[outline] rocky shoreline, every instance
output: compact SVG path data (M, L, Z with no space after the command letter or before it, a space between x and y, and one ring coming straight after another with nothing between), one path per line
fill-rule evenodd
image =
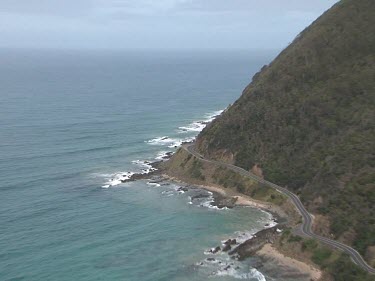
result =
M149 180L149 183L154 184L159 184L166 181L175 181L163 174L160 168L160 164L169 159L173 154L173 152L169 152L164 156L162 160L153 162L145 161L144 163L151 166L151 167L147 173L143 171L139 173L132 174L129 178L121 180L122 183L125 183L140 180ZM216 207L219 209L228 208L232 208L236 205L238 198L226 196L218 192L212 191L211 190L213 199L211 203L212 207ZM205 189L198 186L194 185L185 184L178 181L182 186L176 191L182 192L186 192L190 190L194 190ZM198 191L196 195L191 196L191 200L201 199L210 196L206 193L199 193Z
M147 173L142 172L131 175L128 179L122 180L123 183L139 180L148 180L148 184L163 185L168 181L177 183L180 187L176 190L181 193L188 193L192 203L204 201L209 204L211 208L224 209L230 209L236 206L249 206L266 211L271 214L276 225L265 224L263 229L252 235L253 236L240 244L235 238L229 238L223 243L207 251L211 256L207 258L205 262L212 263L221 262L215 259L215 254L225 253L234 261L242 261L252 257L258 260L252 266L257 269L262 269L267 275L274 276L286 276L298 280L317 280L322 273L308 265L287 257L283 257L274 247L270 251L270 247L280 236L288 220L284 213L267 205L242 195L227 194L225 191L217 187L188 184L164 174L160 164L169 159L174 153L170 153L164 156L162 160L154 162L144 162L151 167ZM237 266L233 263L229 263L221 269L224 271L236 270ZM203 262L199 262L197 266L203 266Z
M242 243L238 243L236 239L232 239L230 238L227 240L220 246L215 247L207 251L208 253L215 254L220 252L227 252L229 256L233 259L239 260L240 261L244 260L249 257L254 256L265 244L270 243L272 244L282 231L276 226L264 229L257 232L249 239L248 239Z
M232 256L238 260L243 260L251 256L254 256L265 244L269 243L273 244L282 231L278 226L272 226L274 227L264 229L254 234L252 238L247 240L239 245L239 246L230 251L228 254Z

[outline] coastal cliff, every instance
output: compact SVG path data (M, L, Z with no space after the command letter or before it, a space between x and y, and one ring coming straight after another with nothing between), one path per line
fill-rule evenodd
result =
M327 224L326 229L321 229L322 234L328 235L352 245L374 265L373 250L375 243L375 169L374 165L375 113L375 2L371 0L345 0L340 2L324 14L305 30L271 63L254 76L252 83L245 89L241 97L224 113L202 131L197 140L197 148L203 156L228 162L228 157L222 157L223 151L233 156L232 163L247 170L255 168L260 169L266 179L284 186L299 194L304 203L312 212L320 215Z
M375 266L375 169L374 164L375 144L375 0L341 0L297 36L295 40L268 65L255 75L238 100L201 132L196 141L196 148L204 157L234 164L287 188L299 195L303 203L315 217L314 230L319 234L342 241L356 248L371 266ZM181 149L172 158L167 166L171 173L183 179L189 177L198 183L213 183L275 204L284 205L283 199L251 182L244 182L228 172L206 167L196 159L190 159ZM334 254L307 241L302 241L289 234L278 246L286 251L285 241L301 248L301 252L311 250L311 254L307 256L327 271L333 280L374 280L360 271L345 257Z

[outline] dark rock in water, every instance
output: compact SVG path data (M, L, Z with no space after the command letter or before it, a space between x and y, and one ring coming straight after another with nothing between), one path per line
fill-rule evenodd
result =
M165 179L157 177L154 176L154 178L153 176L149 182L150 183L158 184L166 182L165 181Z
M228 244L224 246L222 250L223 252L227 252L227 251L231 250L231 246L232 245Z
M264 225L267 227L271 225L268 223Z
M249 239L235 248L231 251L230 250L229 255L234 255L235 253L238 257L238 260L242 260L250 256L254 255L256 251L257 251L267 243L272 242L278 237L278 232L276 231L277 227L276 226L270 228L264 229L256 233L253 238Z
M179 187L177 191L182 192L180 191L187 192L188 190L188 188L186 187Z
M159 162L155 162L151 163L151 165L153 168L152 170L147 173L145 173L149 170L142 169L143 173L136 173L130 176L130 178L128 179L121 180L122 183L145 179L151 179L149 178L157 175L160 174L160 171L156 168L160 161ZM127 174L122 175L125 177L126 175ZM157 183L156 181L155 179L155 183Z
M232 256L229 256L232 258L230 259L239 260L239 258L238 254L231 255L231 252L227 253Z
M149 178L151 173L153 172L148 173L150 174L137 174L139 173L134 174L127 180L124 181L133 181L143 179Z
M229 239L223 243L226 245L236 245L237 243L236 239Z
M215 258L210 258L212 257L205 259L208 261L215 261Z
M264 266L263 262L262 262L259 260L255 262L251 265L253 268L259 269L263 267Z
M161 158L165 160L166 160L172 157L173 153L174 152L168 152Z
M206 198L210 197L210 195L205 193L202 193L198 194L191 196L191 200L199 199L202 198Z
M215 248L210 250L210 252L214 254L220 251L221 250L220 246L218 246Z
M231 266L229 265L227 266L222 270L227 270L231 268Z
M237 200L237 198L236 197L232 197L228 198L222 196L218 194L215 194L214 197L215 200L214 201L212 204L214 206L216 206L221 209L221 208L225 208L225 207L229 208L233 208L234 207Z

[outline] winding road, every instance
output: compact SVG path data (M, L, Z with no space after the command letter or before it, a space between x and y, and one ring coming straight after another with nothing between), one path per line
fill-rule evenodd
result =
M366 271L372 274L375 274L375 269L368 265L361 255L354 249L349 246L334 240L315 234L312 230L313 217L305 208L297 195L288 190L287 189L265 180L237 166L214 160L206 159L200 154L194 150L194 144L185 144L181 147L191 154L205 162L213 163L220 166L228 168L244 176L252 179L256 181L269 186L275 189L289 197L301 215L303 219L303 221L300 227L300 235L308 237L313 238L329 246L333 247L342 251L349 255L354 263L359 266Z

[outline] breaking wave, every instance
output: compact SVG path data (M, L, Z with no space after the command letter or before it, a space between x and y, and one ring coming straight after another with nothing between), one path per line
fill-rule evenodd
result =
M173 154L175 149L182 145L183 143L188 142L194 141L196 136L200 131L204 129L207 124L215 119L219 115L225 110L219 110L209 113L207 113L202 120L198 120L191 123L186 126L182 126L178 128L178 133L190 133L189 135L183 138L166 136L156 137L152 139L144 141L148 144L152 145L164 147L163 150L158 152L156 156L154 156L153 160L134 160L130 162L139 167L138 169L122 172L117 172L110 174L105 174L99 175L106 179L106 181L102 186L102 188L107 188L118 185L131 178L133 175L138 173L143 174L147 174L155 170L151 165L152 161L163 161L169 157ZM200 205L212 209L219 209L215 206L212 206L213 198L209 198Z
M186 126L181 126L178 128L178 132L180 133L195 132L200 132L205 128L207 124L211 122L223 112L225 110L220 110L210 113L206 114L204 119L202 120L193 121L193 122Z
M224 276L231 277L236 279L251 280L266 281L265 276L261 272L254 268L250 268L250 269L240 262L232 259L226 255L219 254L205 259L197 263L196 264L197 268L201 270L205 271L212 277L216 276L221 277L226 277Z

